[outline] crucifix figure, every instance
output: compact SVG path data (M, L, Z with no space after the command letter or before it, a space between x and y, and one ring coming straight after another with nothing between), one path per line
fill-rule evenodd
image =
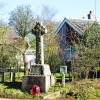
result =
M44 55L43 42L43 34L47 33L44 31L46 30L44 26L43 27L42 23L38 22L36 22L36 24L34 28L33 27L32 32L36 37L36 64L44 64Z

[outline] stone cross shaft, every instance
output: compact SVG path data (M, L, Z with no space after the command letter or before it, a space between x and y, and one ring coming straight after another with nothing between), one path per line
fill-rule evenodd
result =
M43 25L39 22L36 22L36 24L34 28L33 27L32 32L36 37L36 64L44 64L44 49L43 46L44 48L43 43L43 34L45 34L45 29Z

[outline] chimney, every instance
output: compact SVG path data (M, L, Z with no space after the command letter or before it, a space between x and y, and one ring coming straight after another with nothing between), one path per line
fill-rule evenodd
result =
M88 15L88 19L93 20L95 20L95 16L91 10Z

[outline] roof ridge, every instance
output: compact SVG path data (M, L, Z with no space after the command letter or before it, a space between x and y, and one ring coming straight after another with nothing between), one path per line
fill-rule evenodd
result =
M79 19L75 18L66 18L65 16L66 19L71 20L75 20L79 21L79 20L83 21L94 22L99 22L100 24L100 20L96 20L86 19L81 19L77 18Z
M69 19L67 20L71 22L69 23L71 23L79 30L83 33L84 32L80 27L79 29L80 25L79 27L76 23L72 23Z

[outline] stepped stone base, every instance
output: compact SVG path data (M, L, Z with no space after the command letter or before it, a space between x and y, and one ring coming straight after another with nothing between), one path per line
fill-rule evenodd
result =
M22 91L28 91L29 92L31 87L34 85L38 85L40 88L41 92L47 92L50 87L51 86L55 84L56 80L55 76L51 75L27 75L29 76L24 76L22 82Z

